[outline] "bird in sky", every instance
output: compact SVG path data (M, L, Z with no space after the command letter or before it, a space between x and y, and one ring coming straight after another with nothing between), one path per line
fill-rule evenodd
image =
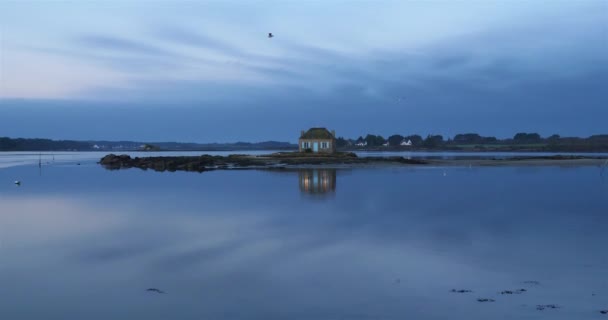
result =
M268 38L272 38L275 36L271 33L268 33Z
M15 185L20 186L21 185L21 181L18 181L18 180L14 182Z

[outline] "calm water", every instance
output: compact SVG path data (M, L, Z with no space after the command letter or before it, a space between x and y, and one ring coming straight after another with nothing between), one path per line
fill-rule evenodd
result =
M604 178L597 167L563 168L400 168L274 172L264 171L222 171L199 173L162 173L137 170L106 171L91 161L80 158L52 162L46 165L5 165L0 172L0 319L547 319L604 319L599 310L608 309L608 177ZM518 295L500 295L499 291L526 288L528 292ZM558 304L560 309L538 311L536 304ZM168 292L164 295L144 291L154 287ZM450 293L450 289L471 289L474 293ZM495 303L477 303L476 298L493 298ZM529 280L541 282L538 286L522 283ZM14 179L24 182L20 187L13 185ZM30 162L12 156L20 164Z

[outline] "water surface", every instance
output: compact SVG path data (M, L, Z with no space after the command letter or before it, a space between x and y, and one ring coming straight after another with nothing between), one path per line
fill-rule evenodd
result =
M0 319L603 319L600 309L608 309L608 216L608 182L596 167L387 168L344 170L260 171L168 172L162 173L137 169L109 171L81 158L49 161L40 168L23 159L12 158L27 164L0 169ZM536 311L537 304L558 304L561 309ZM526 288L528 292L518 295L500 295L500 291ZM145 288L163 289L167 294L146 293ZM473 293L450 293L450 289L471 289ZM476 298L493 298L495 303L478 303ZM524 284L529 280L538 281L539 285ZM13 184L14 179L23 181L20 187Z

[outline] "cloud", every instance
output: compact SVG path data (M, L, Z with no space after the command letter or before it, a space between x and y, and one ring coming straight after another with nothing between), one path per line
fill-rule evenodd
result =
M268 116L262 122L280 127L284 135L290 127L316 125L336 126L347 135L359 135L361 130L397 132L432 131L448 134L456 130L487 130L496 134L513 134L499 131L498 119L514 119L519 129L533 128L535 123L549 131L591 132L602 129L599 122L591 118L587 130L566 122L581 111L603 115L607 112L599 106L608 99L598 84L604 84L608 70L608 47L600 11L606 4L557 5L547 8L528 4L506 5L502 11L491 5L465 4L451 7L454 13L448 17L438 7L392 3L391 8L360 5L349 9L353 16L330 17L342 10L324 12L315 26L301 25L302 20L291 17L296 8L279 6L264 12L269 20L243 17L246 10L238 12L239 20L222 7L212 16L201 19L161 19L146 21L145 28L133 28L123 33L86 29L63 36L67 42L35 46L27 59L52 64L57 75L69 72L79 75L41 87L46 90L30 97L55 97L107 102L104 108L122 104L134 109L152 105L217 120L229 118L247 128L246 119L263 111ZM14 61L12 74L21 74L23 86L5 97L28 97L27 79L39 74ZM385 18L374 19L375 23L389 28L367 25L353 17L366 18L374 9ZM166 126L189 130L188 137L202 134L199 128L185 128L177 123ZM267 29L275 31L278 36L270 40L264 36ZM402 15L411 19L396 19L398 9L406 9ZM548 112L558 118L549 122L545 116ZM152 124L168 118L148 119ZM59 59L73 63L57 65ZM350 31L337 25L353 26ZM242 21L236 25L224 21ZM90 68L66 68L73 65ZM63 83L61 90L54 83ZM304 109L308 116L300 116Z
M75 42L90 50L104 50L130 54L148 55L175 56L167 50L148 44L114 36L92 35L78 37Z
M173 26L166 26L162 28L157 28L154 33L158 38L170 43L174 43L186 46L199 47L219 52L225 54L236 56L248 56L243 49L242 49L218 39L199 32L195 32L187 30L186 29Z

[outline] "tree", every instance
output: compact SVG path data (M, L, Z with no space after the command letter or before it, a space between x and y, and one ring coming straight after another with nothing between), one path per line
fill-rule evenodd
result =
M375 135L367 134L364 140L367 144L367 146L375 146L376 144L375 145L376 140L376 136Z
M340 148L348 145L348 141L342 137L340 137L336 139L336 147Z
M537 133L516 133L513 139L515 143L536 143L541 142L541 136Z
M381 136L380 135L376 136L377 135L368 134L364 139L368 146L380 146L385 143L386 140Z
M424 141L424 146L430 148L435 148L440 146L443 145L444 140L442 135L427 135L427 137Z
M471 144L478 144L476 145L487 144L495 143L499 140L495 137L485 137L475 133L468 133L464 134L458 134L454 136L453 143L456 144L466 144L464 145Z
M458 134L454 136L453 142L457 144L478 144L482 143L483 139L479 134L473 133L468 133L464 134Z
M404 137L404 140L409 140L411 141L413 146L419 146L423 145L423 138L419 135L418 135L414 134L416 135L411 135Z
M404 137L400 135L396 134L395 135L391 135L388 139L388 142L390 146L397 146L401 144L401 143L404 139Z

